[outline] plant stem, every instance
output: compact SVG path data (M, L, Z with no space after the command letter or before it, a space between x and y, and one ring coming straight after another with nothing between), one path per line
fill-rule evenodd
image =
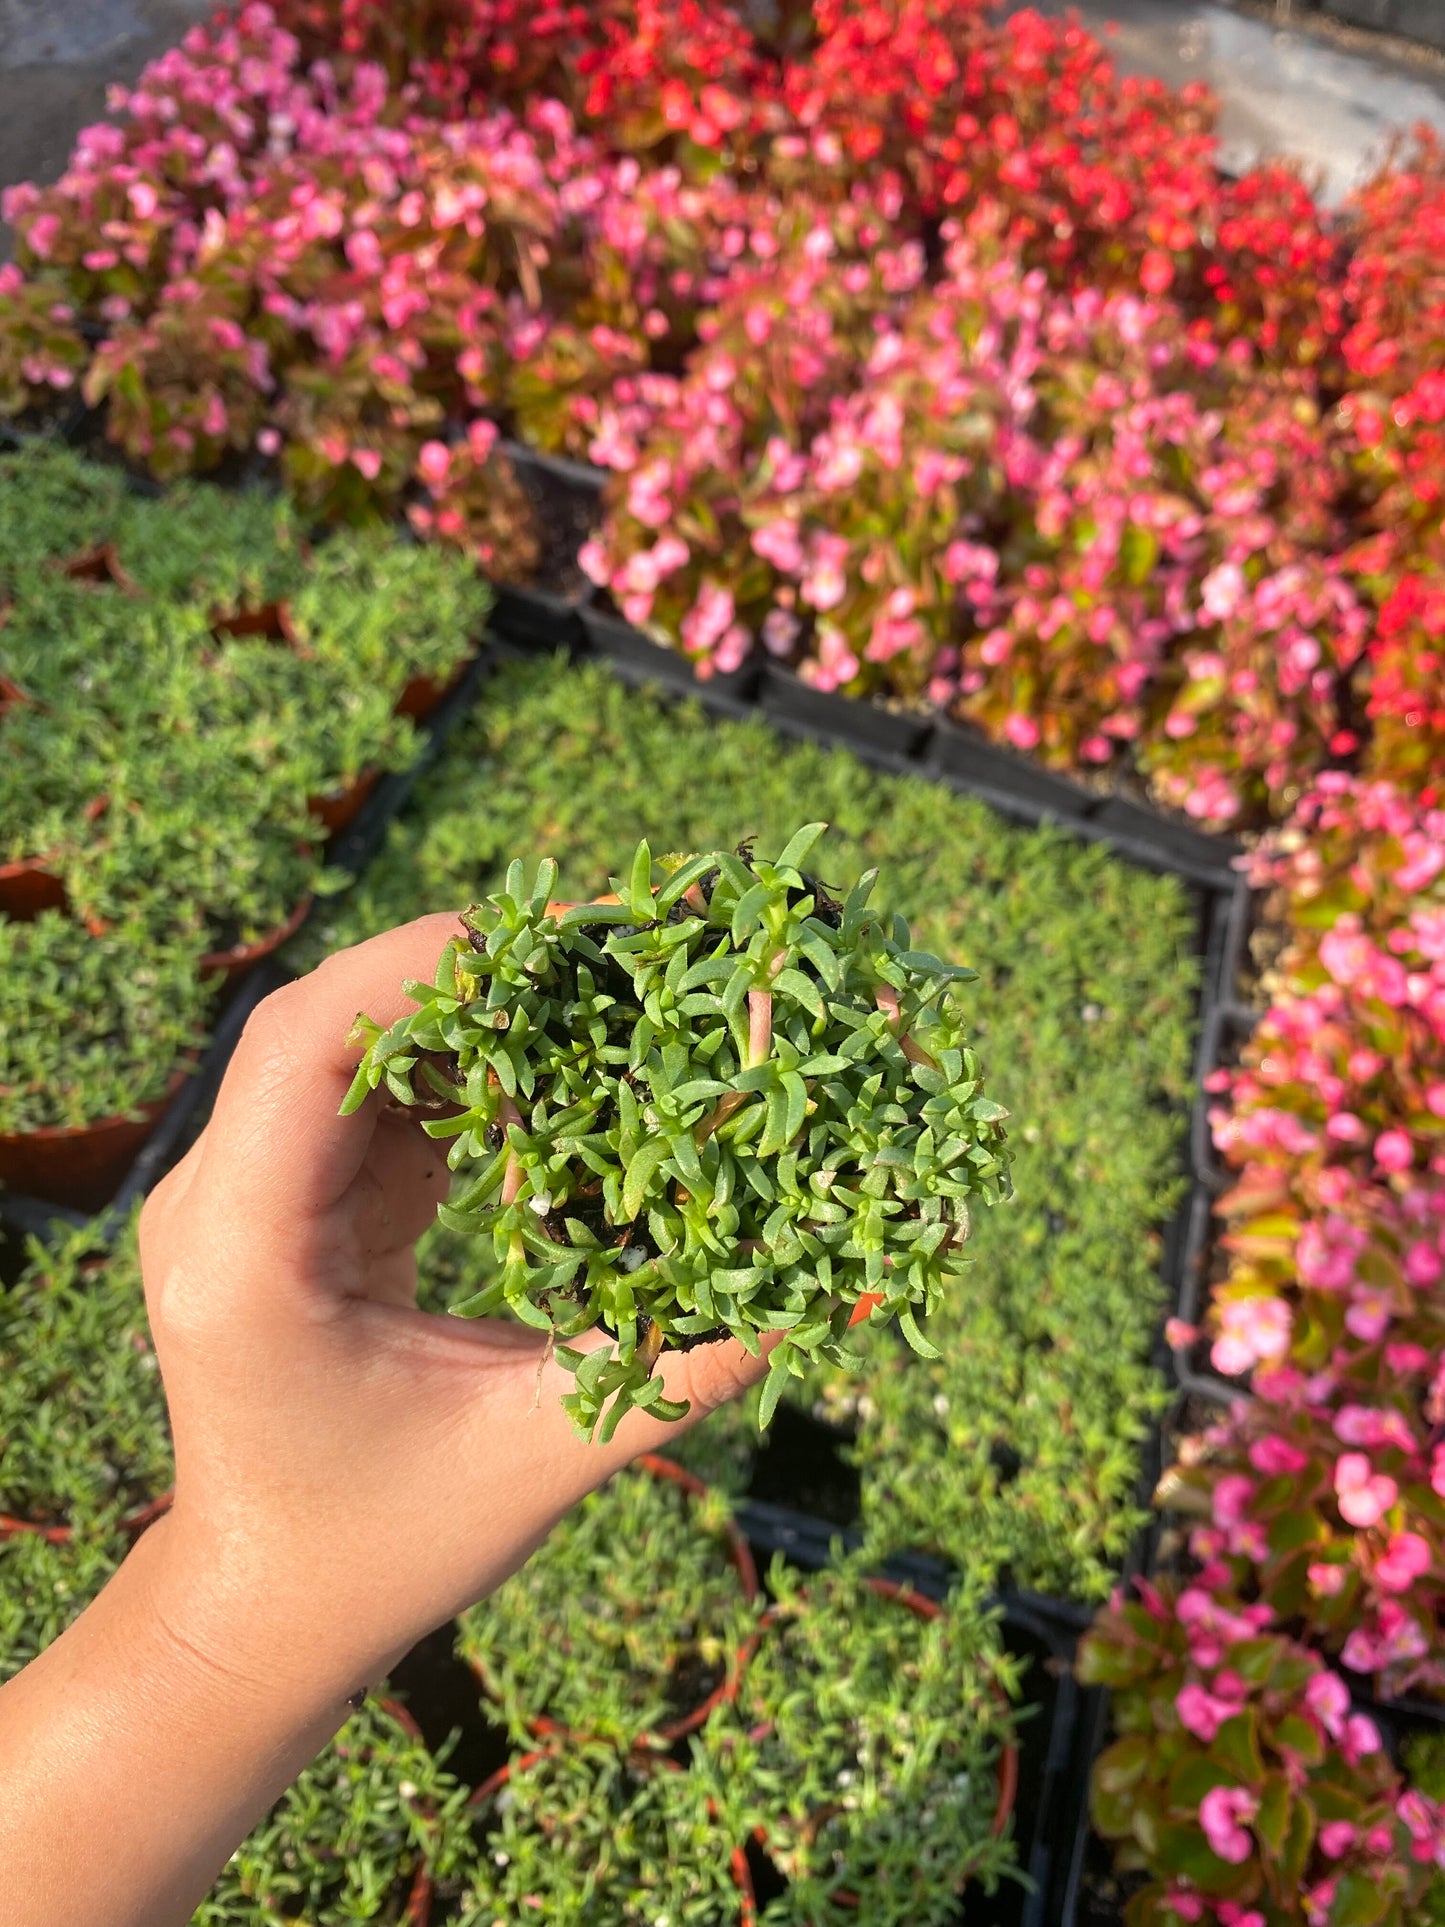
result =
M881 984L876 987L875 996L878 1007L886 1013L895 1029L895 1037L909 1062L937 1070L938 1065L931 1055L920 1046L907 1030L900 1031L901 1014L897 992L890 986Z
M772 1024L772 994L770 990L755 988L749 992L749 1039L746 1068L753 1069L766 1062L771 1048ZM718 1102L713 1111L695 1127L694 1141L700 1148L754 1093L727 1092Z
M515 1150L509 1150L508 1162L504 1174L500 1203L505 1207L515 1202L523 1180L523 1168ZM503 1092L499 1102L498 1119L505 1135L513 1123L521 1124L521 1115L514 1101Z

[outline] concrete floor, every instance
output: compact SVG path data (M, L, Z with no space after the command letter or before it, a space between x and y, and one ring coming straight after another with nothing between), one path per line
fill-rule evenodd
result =
M51 180L63 170L77 130L103 115L107 85L134 79L148 60L178 40L192 23L210 13L212 0L0 0L0 187L23 179Z
M1445 62L1427 54L1414 62L1363 49L1365 35L1331 36L1303 26L1285 27L1209 0L1078 0L1074 7L1096 32L1112 20L1119 30L1109 40L1120 68L1153 74L1175 85L1202 79L1222 98L1222 160L1227 167L1241 170L1263 156L1289 155L1302 163L1331 204L1337 203L1386 151L1392 134L1423 120L1445 133ZM1058 14L1067 10L1062 0L1033 0L1042 11Z
M1231 167L1243 167L1262 154L1293 154L1315 174L1329 200L1338 201L1384 150L1391 132L1422 118L1445 131L1445 63L1407 63L1341 45L1306 30L1283 29L1212 0L1077 0L1083 16L1095 29L1117 20L1113 46L1120 65L1179 83L1191 78L1207 80L1224 100L1224 160ZM0 0L0 186L22 179L52 179L62 169L76 130L103 112L106 86L133 78L148 59L210 10L211 0ZM1066 0L1035 0L1047 12L1064 12Z

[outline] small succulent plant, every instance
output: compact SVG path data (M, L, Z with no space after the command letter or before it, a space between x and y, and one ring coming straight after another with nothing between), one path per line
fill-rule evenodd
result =
M511 864L503 891L468 911L429 983L406 986L419 1007L385 1031L363 1016L354 1035L368 1046L343 1108L354 1110L383 1083L398 1103L426 1108L425 1130L452 1141L449 1162L461 1181L440 1215L451 1228L492 1238L497 1270L460 1314L511 1313L552 1336L577 1385L565 1402L580 1429L607 1437L632 1405L675 1419L687 1408L666 1398L654 1370L660 1354L731 1334L756 1353L763 1335L780 1332L760 1408L765 1425L787 1381L821 1358L844 1364L849 1325L866 1316L894 1317L916 1350L931 1352L918 1323L957 1273L975 1199L991 1204L1010 1193L1002 1106L985 1095L979 1061L967 1044L956 991L975 974L913 949L905 921L869 911L872 871L838 897L802 870L826 826L801 828L772 863L741 849L655 859L644 841L607 902L554 905L555 863L542 861L529 891L521 861ZM578 1351L565 1342L600 1328L613 1342Z

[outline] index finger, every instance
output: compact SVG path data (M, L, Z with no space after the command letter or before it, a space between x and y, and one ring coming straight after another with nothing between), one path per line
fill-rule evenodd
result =
M359 1173L375 1128L376 1103L345 1119L338 1112L354 1075L363 1046L346 1041L360 1012L388 1027L410 1007L401 985L408 979L431 979L446 942L462 932L458 914L436 912L328 957L314 972L266 997L249 1019L223 1081L205 1137L204 1165L219 1171L229 1188L288 1215L324 1213L336 1204Z

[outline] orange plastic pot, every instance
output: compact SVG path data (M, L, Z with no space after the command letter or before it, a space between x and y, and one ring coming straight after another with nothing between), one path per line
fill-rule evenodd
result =
M357 816L376 786L380 773L375 767L364 771L349 787L326 794L308 798L308 810L319 821L330 836L336 835Z
M4 674L0 672L0 719L3 719L9 710L26 704L31 700L28 694L20 685ZM8 611L0 611L0 626L3 626L4 616Z
M425 721L448 696L454 692L464 678L472 659L468 658L462 662L453 674L444 682L423 673L412 677L405 686L397 702L395 712L398 716L407 717L419 723Z
M219 640L256 638L283 644L302 656L306 653L295 631L288 602L282 600L226 614L212 613L212 632Z
M130 1165L167 1107L181 1089L189 1072L184 1067L174 1072L161 1097L139 1108L135 1117L113 1117L82 1127L43 1127L30 1133L0 1134L0 1188L82 1211L98 1211L112 1200Z
M0 915L15 921L31 921L49 909L69 909L69 898L64 882L49 868L59 857L54 852L41 856L24 858L0 866ZM109 807L109 796L95 797L82 812L88 825L97 822ZM6 686L13 690L16 686L0 680L0 694ZM19 701L29 700L20 692Z
M990 1831L995 1838L1001 1836L1014 1810L1018 1794L1019 1756L1017 1744L1011 1741L1002 1751L999 1761L999 1792ZM877 1596L895 1601L920 1619L931 1620L941 1617L943 1609L937 1602L906 1585L880 1577L870 1577L864 1582ZM864 1903L859 1895L848 1889L835 1889L830 1897L835 1904L850 1909L860 1908ZM810 1830L815 1832L836 1812L837 1808L824 1808L813 1816ZM762 1624L763 1635L779 1616L775 1607L765 1614ZM752 1730L754 1738L764 1737L771 1728L766 1723ZM766 1834L760 1828L755 1836L762 1847L767 1848Z
M723 1679L691 1712L639 1737L637 1748L664 1748L700 1729L718 1706L735 1701L748 1662L756 1647L756 1638L749 1638L730 1658ZM727 1521L728 1556L738 1574L745 1600L750 1604L758 1598L760 1589L755 1562L748 1542L734 1521ZM642 1454L633 1464L656 1478L676 1484L693 1498L706 1498L708 1487L681 1467L657 1454ZM528 1721L528 1730L537 1738L565 1742L584 1738L546 1715ZM495 1697L484 1664L472 1658L468 1663L488 1697Z
M498 1768L475 1789L467 1805L477 1811L488 1803L509 1781L514 1771L523 1771L544 1758L553 1757L561 1748L554 1746L534 1750ZM756 1927L757 1917L756 1893L745 1849L739 1845L732 1850L729 1861L729 1871L739 1894L739 1927ZM663 1755L633 1754L636 1763L646 1761L648 1767L677 1772L684 1770L679 1764Z
M26 858L0 866L0 915L17 922L34 920L46 910L67 908L69 899L63 881L49 870L46 858Z
M308 891L286 920L252 943L208 953L202 957L200 967L204 975L220 971L225 983L229 983L253 965L273 953L297 932L312 907L314 896Z
M68 1523L40 1523L0 1513L0 1541L26 1535L37 1536L52 1544L68 1544L74 1537L74 1527ZM119 1527L124 1532L137 1535L170 1509L175 1494L172 1489L123 1516Z

